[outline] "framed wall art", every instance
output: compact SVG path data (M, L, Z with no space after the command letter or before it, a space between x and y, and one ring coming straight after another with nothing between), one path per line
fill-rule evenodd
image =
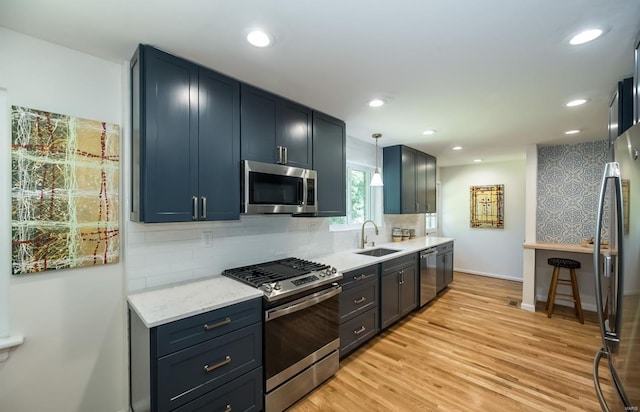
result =
M43 271L111 263L119 261L119 126L103 122L15 106L11 108L12 164L12 273L16 275Z
M504 185L500 184L495 185L475 186L470 186L470 224L471 228L489 228L504 229Z

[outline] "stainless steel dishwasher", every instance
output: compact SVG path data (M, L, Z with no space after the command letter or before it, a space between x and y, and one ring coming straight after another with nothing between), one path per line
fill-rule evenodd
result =
M427 249L420 252L420 294L419 299L421 308L423 306L431 300L436 297L437 291L436 287L437 269L437 248L433 248Z

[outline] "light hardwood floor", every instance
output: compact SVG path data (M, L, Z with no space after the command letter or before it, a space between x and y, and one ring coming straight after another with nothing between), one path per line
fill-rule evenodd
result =
M543 301L536 314L519 309L522 283L490 278L456 272L450 288L435 301L392 326L342 361L336 375L290 408L294 412L323 411L529 411L600 411L592 379L593 358L601 344L595 313L585 311L585 325L578 322L571 308L557 306L552 319L547 318ZM609 395L613 393L608 372L601 366L599 374L607 379L604 389Z

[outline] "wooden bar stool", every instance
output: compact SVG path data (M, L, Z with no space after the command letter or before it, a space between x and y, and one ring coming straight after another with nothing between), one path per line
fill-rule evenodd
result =
M547 315L550 319L553 313L555 296L571 297L574 305L574 311L580 323L584 324L584 319L582 310L576 273L575 270L581 266L580 262L575 260L562 258L548 258L548 264L554 267L551 282L549 288L547 300L545 308L547 311ZM572 294L562 293L557 293L557 289L558 283L568 285L570 285L572 289ZM560 268L565 268L569 269L570 279L560 279Z

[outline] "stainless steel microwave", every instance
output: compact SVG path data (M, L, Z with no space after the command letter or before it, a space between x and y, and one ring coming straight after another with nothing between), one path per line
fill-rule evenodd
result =
M242 185L243 200L242 205L242 212L246 214L270 214L274 213L287 214L308 214L317 213L317 176L316 171L282 165L243 160L242 165L243 172Z

